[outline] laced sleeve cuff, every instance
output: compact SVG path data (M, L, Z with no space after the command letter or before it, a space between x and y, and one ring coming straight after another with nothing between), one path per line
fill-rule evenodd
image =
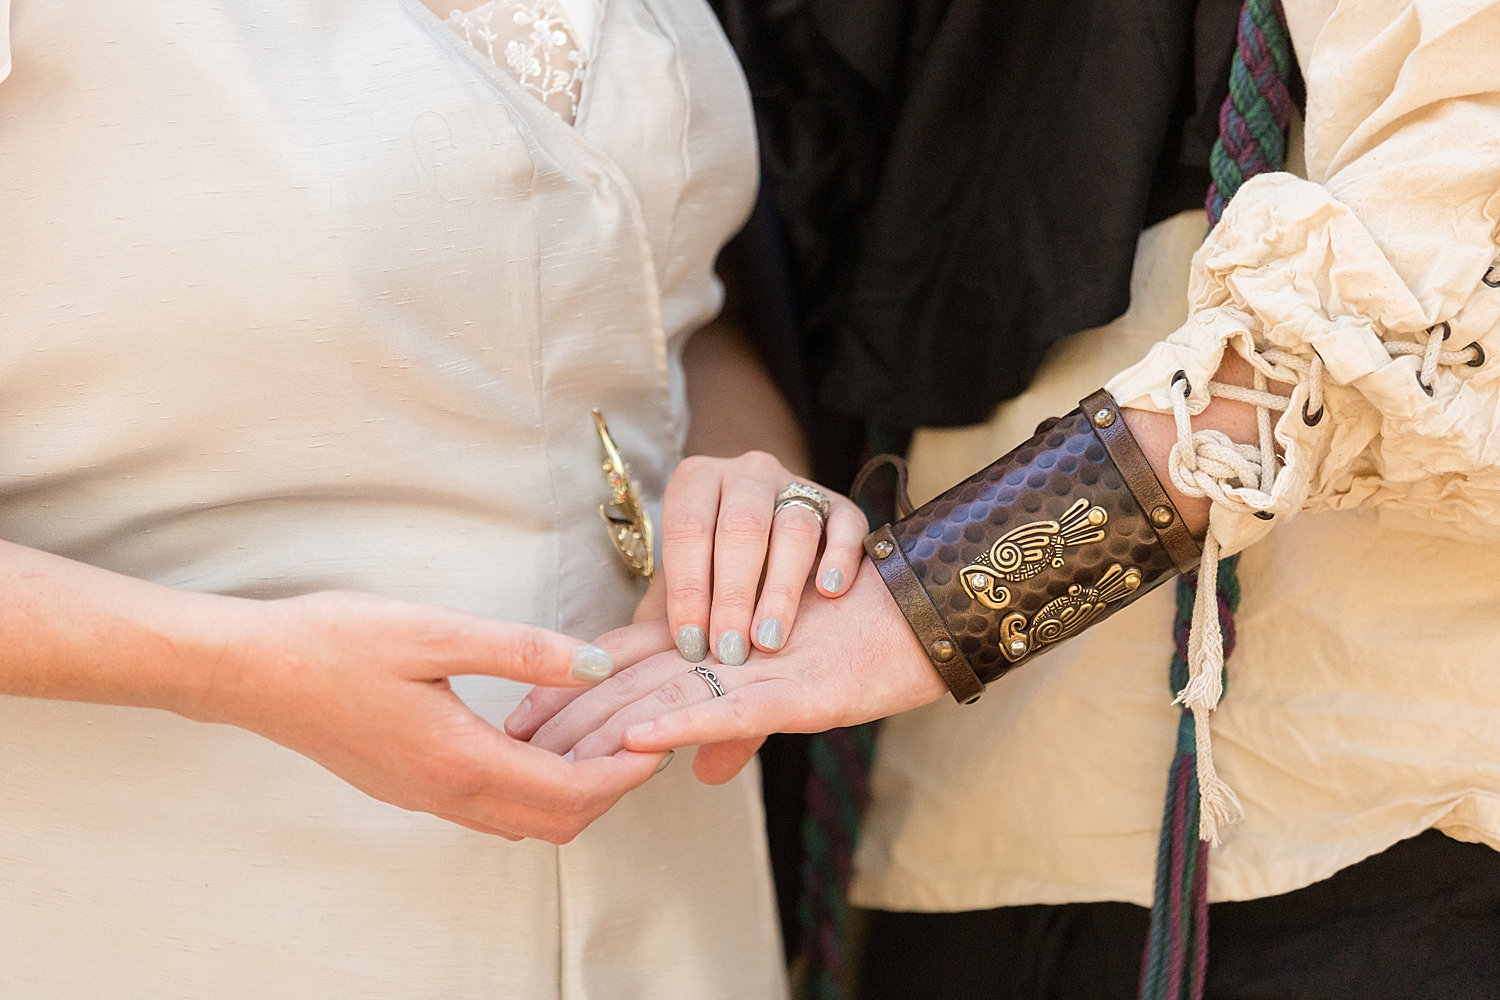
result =
M1456 309L1445 299L1426 307L1411 293L1359 219L1322 186L1285 174L1266 174L1246 182L1194 259L1188 322L1106 386L1121 405L1173 413L1175 397L1182 397L1187 415L1200 413L1213 395L1237 395L1212 380L1225 350L1234 350L1265 378L1296 384L1289 401L1240 391L1250 401L1279 409L1268 468L1260 448L1239 447L1249 466L1216 468L1207 473L1180 440L1174 452L1173 479L1185 493L1212 496L1211 529L1227 555L1266 535L1277 519L1304 510L1373 506L1473 535L1500 538L1500 267L1478 257L1459 280L1472 291ZM1212 460L1215 432L1199 432L1192 452Z

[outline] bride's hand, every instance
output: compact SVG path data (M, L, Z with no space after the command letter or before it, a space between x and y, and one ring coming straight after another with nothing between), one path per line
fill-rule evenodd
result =
M665 583L666 615L682 657L699 662L711 651L726 666L744 663L752 645L765 652L776 652L787 641L825 533L827 541L815 580L817 591L825 597L839 597L851 587L862 556L861 543L868 529L864 514L849 499L824 489L831 502L826 531L808 508L790 504L772 516L778 494L790 483L813 485L765 452L752 451L733 459L693 456L681 461L665 490L662 523L662 573Z
M710 687L675 650L644 659L580 695L542 725L543 712L530 720L536 731L531 742L560 750L571 749L578 761L611 754L623 746L642 752L658 752L701 743L694 769L701 779L713 783L728 780L745 764L766 735L775 732L814 732L874 720L931 702L947 690L874 568L866 565L838 603L811 591L805 596L795 632L778 655L752 654L742 666L715 665L712 669L727 696L715 698Z
M576 763L504 735L470 710L450 688L450 676L485 674L576 692L608 675L612 669L669 646L663 626L620 630L601 649L539 628L494 621L450 610L349 593L324 592L285 600L237 605L249 613L245 627L225 636L210 683L187 705L173 706L191 718L239 725L307 756L367 794L403 808L428 812L469 828L517 840L529 837L566 843L628 791L648 779L665 755L624 752Z

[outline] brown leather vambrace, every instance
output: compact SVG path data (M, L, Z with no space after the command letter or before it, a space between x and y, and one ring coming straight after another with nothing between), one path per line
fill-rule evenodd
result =
M1031 440L909 515L868 535L864 544L885 583L955 698L963 704L976 700L986 685L1019 663L1114 613L1177 573L1194 570L1202 553L1127 427L1113 398L1101 390L1083 400L1080 409L1042 426Z

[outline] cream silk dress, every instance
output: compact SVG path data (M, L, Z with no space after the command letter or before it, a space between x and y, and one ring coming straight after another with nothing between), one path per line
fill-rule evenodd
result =
M676 460L685 417L677 355L684 337L720 308L711 261L749 209L757 170L747 91L711 13L697 0L609 0L600 13L575 126L570 127L416 1L66 4L12 0L7 20L12 69L0 89L0 524L4 538L174 587L263 598L345 587L591 636L627 620L639 593L610 546L595 508L607 497L589 407L600 407L648 494L657 499ZM164 712L10 698L0 700L0 990L5 998L525 998L777 998L785 993L754 770L718 789L700 785L680 759L567 846L506 842L371 800L298 755L233 727L194 724ZM498 723L524 691L510 682L462 677L455 686L474 709Z
M1140 359L1110 389L1143 406L1130 382L1168 385L1196 332L1236 312L1207 291L1225 271L1222 246L1260 247L1233 279L1248 310L1265 317L1281 304L1314 331L1330 373L1330 419L1309 428L1293 406L1281 431L1320 460L1279 491L1313 490L1309 513L1232 519L1264 538L1244 549L1238 569L1243 595L1225 699L1212 717L1214 760L1246 811L1213 851L1208 896L1215 901L1265 897L1301 888L1429 828L1500 849L1500 521L1494 501L1500 290L1481 281L1500 255L1500 4L1492 0L1285 0L1285 13L1309 89L1305 157L1294 134L1288 173L1259 178L1240 191L1207 246L1205 215L1189 212L1147 231L1137 248L1130 312L1114 323L1059 343L1028 392L1001 407L987 426L919 433L912 447L913 498L926 500L1025 440L1040 419L1060 413ZM998 682L971 708L945 700L885 724L872 783L873 801L857 861L856 902L893 910L937 911L1111 900L1150 905L1164 798L1179 716L1168 689L1175 589L1168 586ZM1455 350L1477 340L1486 345L1487 365L1444 367L1431 406L1414 381L1416 357L1390 358L1369 330L1374 316L1383 337L1451 318ZM1195 360L1211 373L1218 361L1200 353Z

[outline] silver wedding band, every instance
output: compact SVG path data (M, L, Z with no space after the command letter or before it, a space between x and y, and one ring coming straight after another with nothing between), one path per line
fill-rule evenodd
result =
M825 527L831 506L831 499L820 490L804 484L793 482L787 486L777 495L773 512L773 519L783 508L792 506L801 507L813 513L820 523L820 528Z
M692 668L689 672L702 678L712 691L715 698L724 696L726 693L715 673L706 667L700 665Z

